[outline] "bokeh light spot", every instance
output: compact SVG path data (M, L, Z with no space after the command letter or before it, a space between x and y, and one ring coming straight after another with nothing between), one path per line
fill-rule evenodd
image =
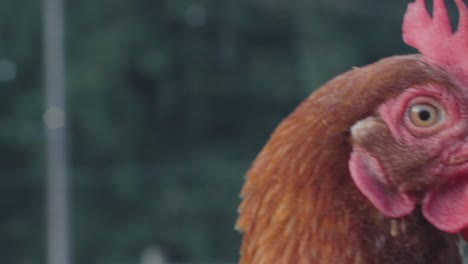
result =
M65 113L62 109L55 107L50 107L45 113L43 117L44 122L47 128L50 129L56 129L61 128L64 126L65 120Z

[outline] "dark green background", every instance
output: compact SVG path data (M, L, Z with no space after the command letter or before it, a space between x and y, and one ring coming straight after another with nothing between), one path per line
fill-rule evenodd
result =
M388 56L415 52L401 41L401 21L408 1L342 0L289 1L285 0L100 0L79 0L66 2L66 35L69 147L70 151L72 252L75 264L122 264L139 263L142 253L151 246L161 249L171 263L233 263L237 260L240 236L233 228L244 173L276 125L319 85L354 66L361 66ZM0 82L0 262L18 264L45 263L45 147L43 121L43 91L42 18L40 1L17 0L0 2L0 57L16 64L15 80Z

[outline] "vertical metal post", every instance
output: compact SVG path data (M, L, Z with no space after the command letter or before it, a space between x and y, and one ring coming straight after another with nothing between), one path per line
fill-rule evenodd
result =
M71 263L69 242L68 187L65 119L66 115L65 80L64 35L64 7L63 0L44 0L43 13L43 27L44 33L43 37L45 65L45 112L44 116L46 140L47 162L47 205L46 209L47 225L47 264L67 264Z

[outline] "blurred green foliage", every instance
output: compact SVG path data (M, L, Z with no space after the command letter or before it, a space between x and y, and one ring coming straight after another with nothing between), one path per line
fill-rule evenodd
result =
M71 184L73 256L75 264L138 263L142 253L149 246L160 247L171 261L236 261L241 236L233 229L243 175L273 129L300 101L328 79L355 66L367 64L386 56L412 52L401 40L401 20L407 1L333 0L321 1L241 0L170 0L96 1L67 1L66 24L68 112ZM45 226L44 215L45 189L42 76L43 70L40 1L17 0L0 2L0 58L15 62L17 72L14 81L0 82L0 170L2 182L0 196L0 253L3 263L45 263Z

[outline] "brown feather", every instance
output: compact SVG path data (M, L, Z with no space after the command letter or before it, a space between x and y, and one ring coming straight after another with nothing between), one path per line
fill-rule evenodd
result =
M351 150L349 129L355 122L373 114L374 110L387 99L400 93L411 86L428 83L444 84L453 83L448 74L423 62L419 55L392 57L362 68L356 68L337 77L324 85L298 106L293 113L280 124L254 162L247 174L246 181L241 192L242 202L239 208L239 218L235 227L243 233L240 264L283 263L461 263L457 236L439 232L425 220L418 211L412 215L396 220L383 217L356 188L349 174L348 161Z

